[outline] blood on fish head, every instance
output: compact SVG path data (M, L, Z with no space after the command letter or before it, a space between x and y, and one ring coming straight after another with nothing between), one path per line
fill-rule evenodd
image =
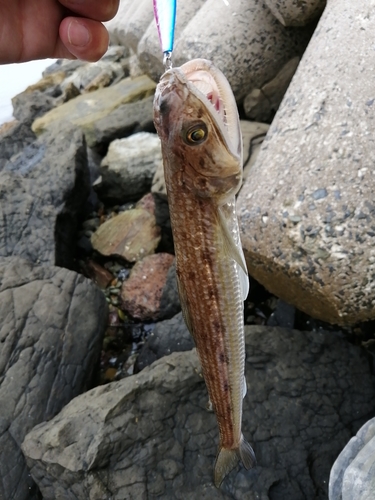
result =
M242 143L236 104L229 85L223 74L208 61L202 60L194 60L180 67L169 70L163 75L156 91L154 106L154 116L155 126L162 141L163 155L174 156L176 161L169 163L183 169L183 183L196 194L203 197L215 197L224 201L237 192L242 181Z

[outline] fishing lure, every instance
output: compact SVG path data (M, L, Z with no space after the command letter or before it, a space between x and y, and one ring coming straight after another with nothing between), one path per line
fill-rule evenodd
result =
M173 49L176 14L176 10L177 0L153 0L154 14L158 32L160 44L164 57L163 62L166 69L170 69L172 66L171 61L171 57Z

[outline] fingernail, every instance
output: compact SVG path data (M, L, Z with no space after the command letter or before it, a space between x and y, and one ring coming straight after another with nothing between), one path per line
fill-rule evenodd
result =
M82 47L86 46L90 40L90 36L89 32L85 26L76 20L72 20L69 25L67 35L68 33L68 39L70 44L75 46Z

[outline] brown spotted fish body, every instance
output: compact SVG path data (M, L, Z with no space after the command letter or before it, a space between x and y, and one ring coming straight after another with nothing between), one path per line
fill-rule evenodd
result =
M243 317L243 302L248 292L248 277L240 240L234 200L242 182L242 143L237 108L230 86L223 74L208 61L199 58L167 71L162 77L156 91L154 106L154 122L161 140L166 184L175 249L178 284L184 318L195 341L211 403L218 422L220 437L219 449L215 465L214 482L219 487L225 476L241 461L246 468L255 466L255 454L241 433L242 404L246 389L244 374L245 351Z

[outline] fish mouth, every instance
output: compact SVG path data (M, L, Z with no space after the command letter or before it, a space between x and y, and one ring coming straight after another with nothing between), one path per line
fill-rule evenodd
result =
M205 104L211 115L224 140L229 151L236 156L240 158L242 165L242 136L240 128L236 102L229 84L224 74L209 61L204 59L195 59L184 64L179 68L180 72L179 77L183 76L186 81L184 82L193 93Z

